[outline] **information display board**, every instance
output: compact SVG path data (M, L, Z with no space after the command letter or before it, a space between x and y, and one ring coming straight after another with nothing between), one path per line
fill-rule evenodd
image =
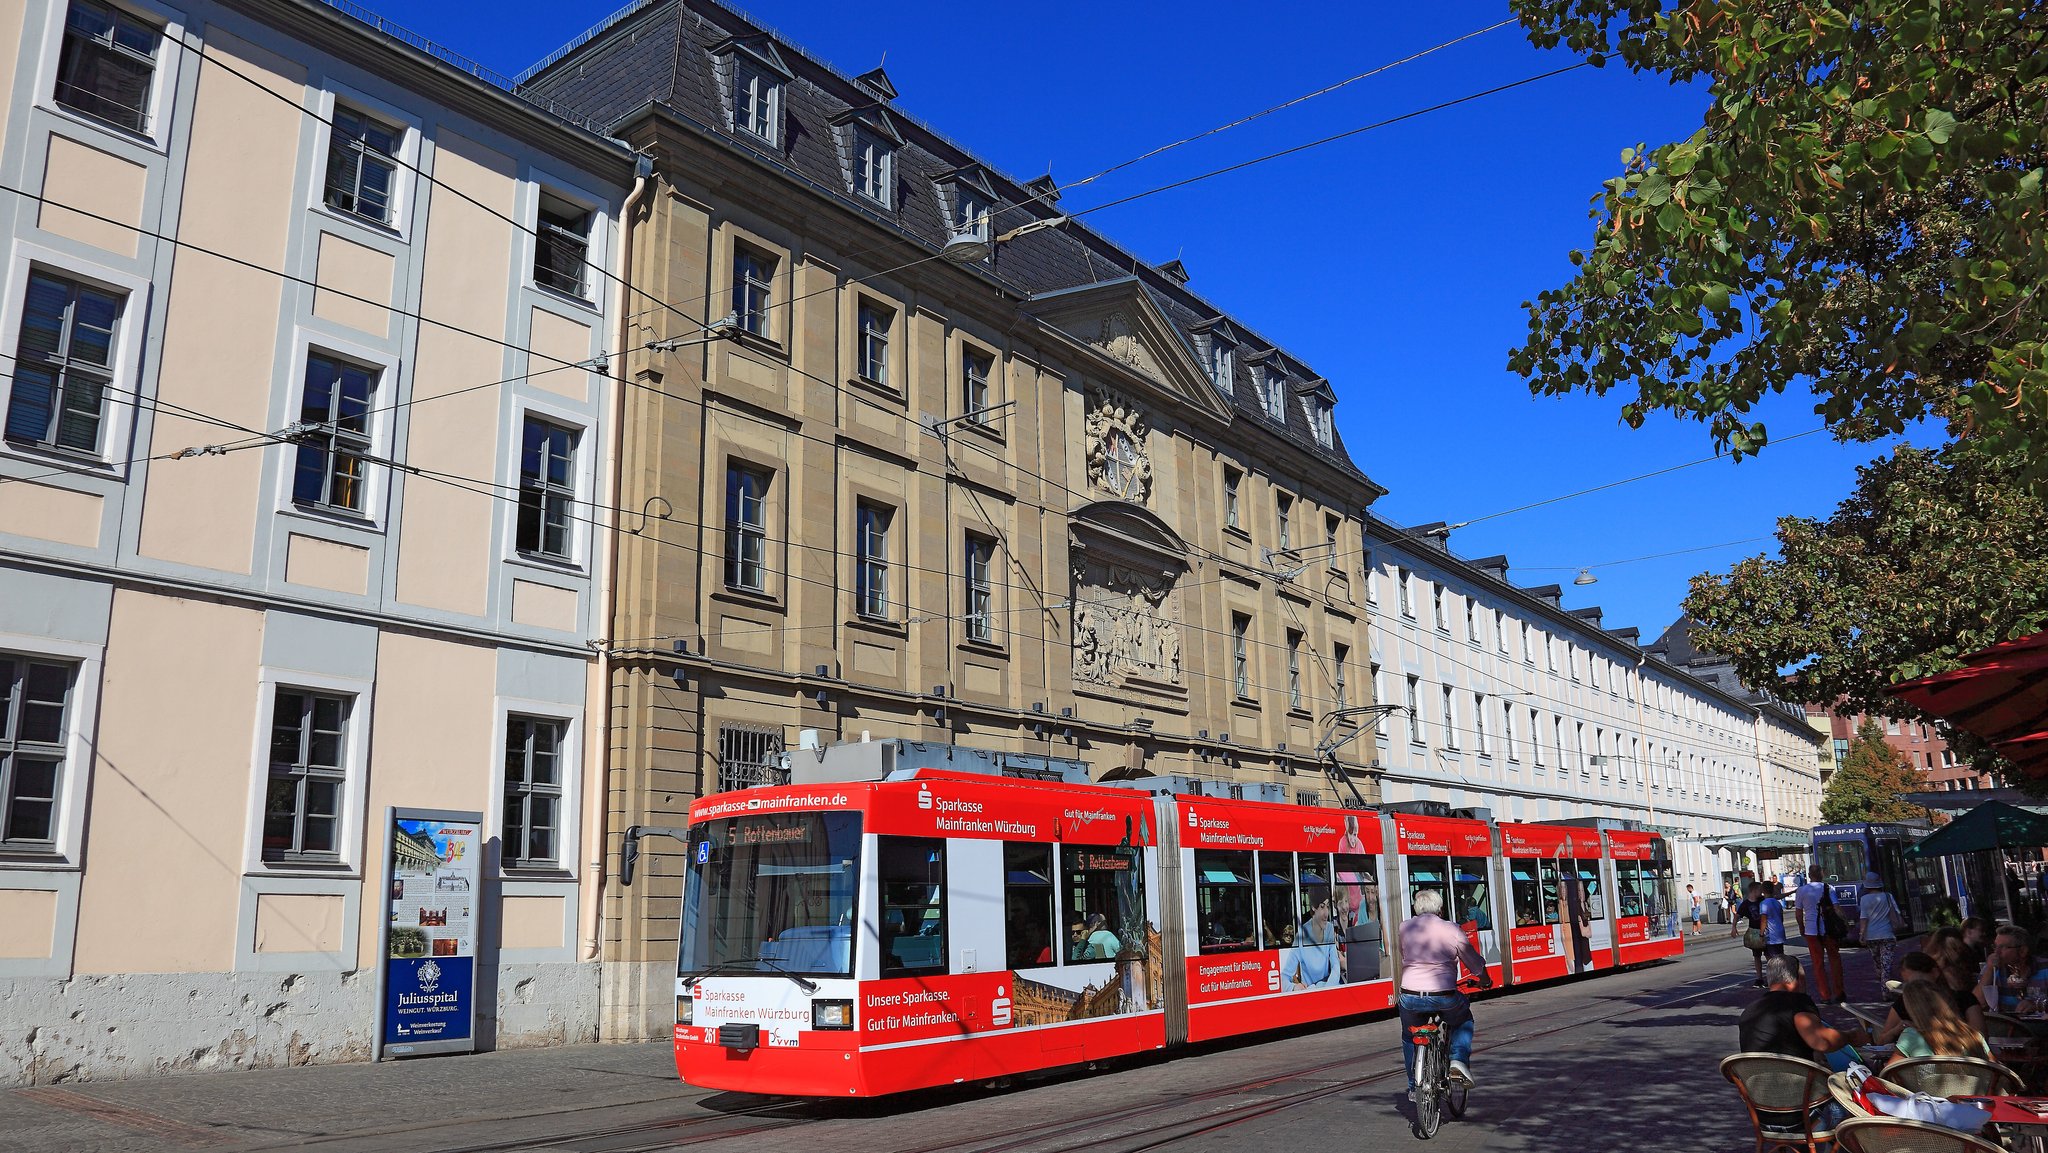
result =
M381 935L377 1038L380 1057L475 1051L474 1002L483 848L481 812L388 808L383 893L386 910Z

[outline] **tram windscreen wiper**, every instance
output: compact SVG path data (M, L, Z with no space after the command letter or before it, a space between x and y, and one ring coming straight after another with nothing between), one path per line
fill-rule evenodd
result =
M745 965L757 964L767 970L783 976L792 981L806 994L815 993L819 987L817 983L783 968L772 961L760 957L731 959L715 964L708 969L684 979L685 987L690 986L706 978L728 972Z

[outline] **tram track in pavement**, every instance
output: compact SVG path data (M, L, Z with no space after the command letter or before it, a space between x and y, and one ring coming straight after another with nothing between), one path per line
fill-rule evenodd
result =
M924 1145L896 1147L895 1153L1010 1153L1027 1148L1037 1153L1145 1153L1406 1074L1399 1063L1324 1085L1106 1136L1101 1129L1150 1119L1166 1113L1385 1058L1381 1050L1274 1072L1155 1101L1066 1116L1055 1124L1027 1124ZM788 1113L805 1105L802 1099L775 1098L715 1113L460 1146L434 1153L648 1153L855 1118L858 1114L782 1118L763 1124L720 1124ZM1719 980L1723 983L1588 1018L1583 1003L1488 1023L1489 1038L1476 1047L1487 1052L1637 1014L1664 1010L1748 984L1716 973L1685 984ZM912 1109L944 1108L956 1102L926 1099ZM1527 1027L1561 1017L1572 1019L1533 1031ZM1489 998L1481 1004L1513 1005L1513 999ZM1076 1136L1069 1144L1047 1144Z

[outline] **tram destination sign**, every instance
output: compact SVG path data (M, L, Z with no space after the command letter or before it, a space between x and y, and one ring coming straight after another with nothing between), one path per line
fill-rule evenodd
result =
M387 809L383 898L385 909L380 935L376 1057L475 1051L477 948L483 848L482 812L392 808Z

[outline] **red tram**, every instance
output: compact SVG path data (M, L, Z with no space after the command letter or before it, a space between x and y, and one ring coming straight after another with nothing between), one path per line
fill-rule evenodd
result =
M1681 953L1669 856L1657 833L1561 824L1515 824L1199 796L1184 778L1096 784L996 775L997 756L975 753L963 760L984 769L902 768L857 780L812 773L812 782L719 794L693 803L688 830L674 1040L678 1072L691 1085L796 1096L868 1096L1001 1076L1390 1008L1401 959L1388 926L1411 914L1414 893L1437 888L1498 979L1512 986Z

